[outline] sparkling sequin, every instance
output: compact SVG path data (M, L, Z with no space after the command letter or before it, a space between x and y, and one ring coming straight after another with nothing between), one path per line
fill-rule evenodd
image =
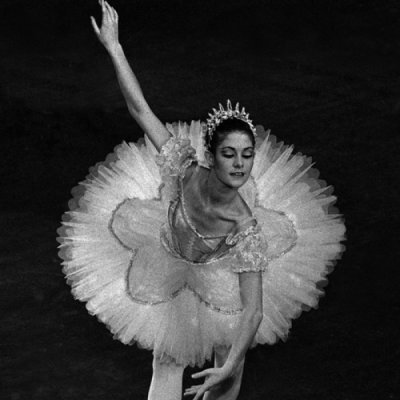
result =
M268 261L266 254L268 249L268 245L266 239L262 235L261 229L257 226L248 228L246 231L240 233L236 239L234 247L232 247L231 253L236 260L236 265L232 266L232 271L237 273L246 272L262 272L267 269Z
M120 209L120 208L124 206L126 202L130 200L131 199L127 198L119 204L118 205L112 212L111 217L108 223L108 229L110 233L118 242L121 246L128 250L132 252L136 250L134 249L133 249L125 244L118 236L114 230L113 226L113 222L116 214Z
M133 266L134 259L134 254L131 259L129 267L125 276L125 281L126 291L131 300L135 302L143 305L147 305L154 306L165 303L171 301L178 296L185 290L189 290L196 298L208 308L225 315L236 315L242 312L242 308L236 309L230 309L219 307L204 299L196 290L186 283L169 295L164 298L160 300L154 301L150 301L141 299L133 295L130 290L129 283L129 277L130 269L135 267Z
M190 144L190 140L186 139L180 139L175 137L171 137L160 150L160 154L156 158L156 162L160 169L162 175L175 176L184 176L186 170L191 163L196 160L196 154L194 148Z
M175 179L176 190L175 199L170 202L169 211L169 222L162 226L160 234L160 242L164 249L172 256L188 264L188 268L204 266L228 258L232 261L231 273L254 272L262 272L267 270L268 262L272 259L283 255L289 251L295 246L295 242L276 257L268 257L268 244L259 225L252 225L241 232L209 237L201 234L191 222L185 210L183 194L183 179L186 170L196 158L188 140L173 137L163 146L157 161L162 174L167 174ZM134 266L135 249L130 249L121 241L113 230L110 222L109 227L110 231L121 245L133 252L126 278L126 290L133 302L153 306L171 301L178 296L185 290L189 291L206 307L223 314L232 315L240 313L241 309L232 309L216 306L213 302L212 296L206 294L205 298L186 282L180 287L161 299L153 300L144 299L134 295L129 287L129 272ZM212 252L216 249L210 248L210 254L199 261L189 257L197 245L197 239L207 240L220 238L226 246L225 252L218 254ZM175 234L172 219L177 206L180 206L187 226L190 232L182 250L183 243ZM118 206L113 215L119 210Z

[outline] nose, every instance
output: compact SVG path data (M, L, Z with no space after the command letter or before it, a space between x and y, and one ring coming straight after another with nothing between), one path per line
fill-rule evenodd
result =
M240 156L236 156L234 160L234 167L237 168L242 168L243 166L243 160Z

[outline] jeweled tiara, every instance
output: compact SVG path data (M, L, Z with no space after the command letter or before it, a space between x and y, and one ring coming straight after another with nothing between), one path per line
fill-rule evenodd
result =
M246 113L244 106L240 111L240 106L238 102L233 110L232 105L230 100L228 98L227 102L227 106L226 111L223 106L219 102L219 110L213 108L213 113L208 114L210 118L207 119L205 129L206 137L205 139L206 145L211 143L213 135L216 129L222 122L226 120L235 118L243 121L248 124L255 138L256 136L256 129L253 124L249 117L249 113Z

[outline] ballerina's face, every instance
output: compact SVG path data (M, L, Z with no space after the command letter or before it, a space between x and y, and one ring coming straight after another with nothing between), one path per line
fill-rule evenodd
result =
M217 146L215 153L211 155L214 172L220 181L229 187L234 188L238 188L245 184L249 177L253 166L255 153L253 144L248 134L240 131L233 131L227 135L223 141Z

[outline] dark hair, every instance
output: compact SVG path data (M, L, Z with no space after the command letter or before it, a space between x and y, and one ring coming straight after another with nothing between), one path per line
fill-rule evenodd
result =
M213 133L211 140L208 134L206 134L205 143L208 150L214 155L218 146L231 132L238 131L247 134L251 141L253 146L255 146L255 138L253 133L249 125L245 122L239 119L235 118L231 118L225 120L219 124Z

